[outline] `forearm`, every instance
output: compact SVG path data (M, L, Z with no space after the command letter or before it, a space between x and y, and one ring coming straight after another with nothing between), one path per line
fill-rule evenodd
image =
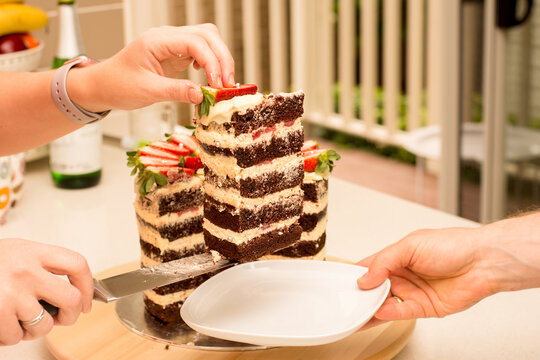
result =
M540 212L508 219L484 226L479 230L481 239L478 250L478 266L483 267L488 278L486 280L492 283L493 292L510 291L540 287Z
M0 96L0 156L20 152L47 143L80 127L63 115L53 102L50 90L50 83L54 71L45 72L25 73L18 73L0 72L0 86L3 90Z

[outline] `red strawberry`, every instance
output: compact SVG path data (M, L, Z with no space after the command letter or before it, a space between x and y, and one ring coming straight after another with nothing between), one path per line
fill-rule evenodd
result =
M314 140L306 140L303 145L301 149L302 152L305 152L311 150L317 149L318 145Z
M155 173L160 173L166 176L167 176L167 173L172 169L173 169L172 167L162 166L158 167L154 166L148 166L146 169Z
M186 157L184 166L187 168L189 168L195 170L195 171L201 168L203 168L203 165L201 160L200 157Z
M188 168L179 168L185 172L183 173L185 173L190 176L194 175L195 170Z
M196 150L199 144L198 143L197 139L193 136L181 133L176 133L178 134L173 134L170 136L170 140L174 143L179 145L180 146L182 145L188 149L192 152Z
M151 156L149 157L168 159L179 161L179 155L173 154L169 152L154 148L150 146L145 146L139 149L139 151L140 155Z
M178 160L167 159L154 157L146 156L140 156L139 159L140 162L147 167L174 167L178 166Z
M302 154L304 158L304 170L308 172L314 172L316 167L318 163L318 158L320 154L327 150L316 149L314 150L307 151Z
M173 143L161 140L157 141L155 141L151 143L150 142L150 147L176 154L179 156L182 155L187 155L191 152L186 148Z
M230 88L222 88L218 89L206 86L204 88L213 94L216 103L220 101L227 100L237 96L247 95L251 95L257 93L257 85L253 84L238 84L234 87Z

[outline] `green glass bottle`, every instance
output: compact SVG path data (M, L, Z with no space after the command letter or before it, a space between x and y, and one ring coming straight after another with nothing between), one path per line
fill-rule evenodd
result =
M101 157L102 139L101 128L99 122L86 125L80 129L54 141L50 145L50 166L52 178L55 186L68 189L76 189L85 188L97 185L101 179L102 167ZM80 29L74 0L58 0L59 18L59 29L58 46L52 68L59 68L65 61L84 54Z

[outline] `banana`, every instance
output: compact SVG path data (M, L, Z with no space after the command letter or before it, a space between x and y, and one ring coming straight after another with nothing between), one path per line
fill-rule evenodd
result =
M45 12L41 9L20 3L4 3L0 5L0 36L11 33L32 31L43 27L48 23L48 18Z

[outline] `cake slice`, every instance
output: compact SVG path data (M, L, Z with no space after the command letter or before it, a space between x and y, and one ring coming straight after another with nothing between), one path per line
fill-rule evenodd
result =
M156 141L129 153L128 165L134 168L132 175L136 174L136 199L134 204L140 238L141 254L141 266L146 267L205 252L206 248L202 231L203 209L203 180L200 160L196 153L197 142L192 136L181 134L172 134L167 141ZM168 323L181 321L179 308L191 292L209 276L200 276L195 278L144 291L144 303L148 312L161 321Z
M253 260L289 246L299 240L302 232L299 221L302 210L302 197L303 161L301 150L304 136L300 118L303 113L304 94L300 92L265 95L256 92L252 91L215 103L219 90L211 92L204 90L205 98L211 97L209 101L212 106L199 105L195 135L200 143L200 153L205 175L204 190L205 194L203 231L206 245L226 257L243 262Z
M334 166L334 161L339 160L340 156L333 150L319 149L316 142L310 140L305 142L302 149L304 160L304 176L302 187L304 198L302 215L300 218L300 224L302 228L302 232L300 240L293 245L278 251L265 259L288 258L296 258L320 260L325 260L326 226L328 217L327 213L328 195L328 177Z

